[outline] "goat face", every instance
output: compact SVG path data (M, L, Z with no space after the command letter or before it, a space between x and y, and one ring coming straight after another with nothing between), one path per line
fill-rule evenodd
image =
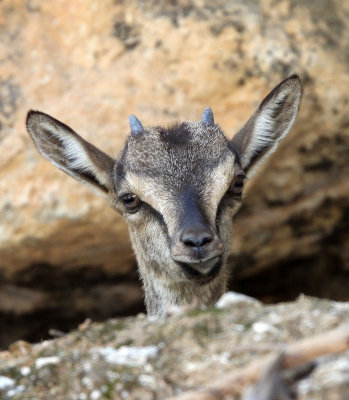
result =
M298 76L294 75L279 84L263 101L241 130L229 141L214 120L211 109L206 109L200 122L187 122L165 129L157 127L145 128L135 116L130 117L131 132L121 156L115 160L87 142L66 125L43 113L30 111L27 118L27 129L41 153L60 169L98 191L117 210L124 214L129 224L131 237L143 278L152 287L152 279L158 278L177 285L175 290L182 291L179 282L193 282L202 286L222 276L230 245L232 226L232 218L239 206L245 177L265 158L275 149L278 143L287 133L295 120L301 99L302 89ZM160 298L165 292L155 294Z

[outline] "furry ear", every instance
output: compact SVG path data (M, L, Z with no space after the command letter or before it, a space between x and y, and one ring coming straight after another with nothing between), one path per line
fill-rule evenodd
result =
M279 142L289 131L294 122L298 112L302 94L302 86L298 75L293 75L283 81L269 93L252 116L238 133L233 138L230 142L233 151L239 155L241 165L246 174L251 175L251 173L258 164L275 150Z
M111 191L113 186L112 181L112 172L116 162L110 157L82 138L68 126L48 115L37 111L30 111L27 116L26 125L28 131L41 154L57 167L78 180L96 189L98 193L106 198Z

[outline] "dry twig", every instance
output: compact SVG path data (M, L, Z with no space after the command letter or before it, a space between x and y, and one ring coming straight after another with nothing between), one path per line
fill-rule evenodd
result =
M265 356L241 369L237 372L235 371L231 372L209 384L207 387L199 391L188 391L179 396L172 398L168 400L222 400L227 396L236 396L241 394L247 386L254 384L261 376L264 370L272 363L275 358L275 352L271 355ZM349 325L312 337L303 339L290 345L286 345L283 350L283 362L280 368L292 368L313 361L317 358L325 355L338 353L349 350Z

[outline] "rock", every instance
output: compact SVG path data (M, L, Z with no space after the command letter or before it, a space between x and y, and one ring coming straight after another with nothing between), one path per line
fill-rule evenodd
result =
M146 364L148 360L156 358L158 355L159 349L155 346L132 347L130 346L122 346L116 350L112 347L105 347L93 349L93 354L98 354L104 358L108 363L118 365L122 365L132 367L142 366Z
M7 399L11 390L11 399L53 399L57 400L90 398L137 399L165 399L190 389L197 389L218 381L227 374L237 371L271 351L277 351L285 345L343 326L349 322L349 304L304 297L292 302L269 306L246 302L220 310L215 309L191 311L186 314L152 322L144 318L132 317L110 320L103 323L86 324L83 330L74 331L60 338L33 345L27 354L20 356L7 352L0 353L0 376L6 384L0 387L0 397ZM348 366L348 352L318 358L316 370L298 384L299 399L332 400L347 398L349 381ZM256 324L273 327L262 333L266 335L261 343L256 336Z
M60 362L60 358L56 356L52 356L50 357L41 357L36 359L35 362L35 367L36 369L40 369L48 365L55 365L59 363Z
M229 291L224 294L218 301L215 306L219 309L222 309L232 307L232 306L246 303L250 303L259 304L258 300L255 299L251 297L241 294Z
M0 390L5 390L14 386L15 382L14 380L5 376L0 376Z
M19 356L23 356L27 354L31 349L31 344L22 340L18 340L10 345L9 347L9 351L13 354L17 354Z
M42 326L34 329L41 337L53 325L46 315L56 314L57 321L67 311L70 323L75 324L97 312L109 315L140 309L142 302L134 259L124 221L91 192L52 166L38 154L25 130L24 121L28 108L39 109L55 116L73 127L87 139L114 157L119 153L128 132L128 114L135 113L145 124L164 124L177 119L199 120L204 107L212 106L217 120L230 137L238 130L267 92L282 79L294 72L301 74L305 90L300 115L290 135L247 187L247 198L236 222L231 262L234 273L233 289L270 301L279 298L294 298L300 291L340 299L348 298L346 277L349 269L349 186L347 177L349 169L348 68L348 3L337 0L315 3L311 1L216 1L214 5L206 0L105 2L21 0L4 0L0 8L0 77L1 88L0 99L0 293L6 293L6 302L0 302L0 322L18 326L25 338L30 337L28 319L44 321ZM132 290L108 301L105 293L121 291L118 281ZM1 332L0 346L14 339L5 338ZM96 280L101 284L98 295L93 285ZM102 303L95 300L104 295Z

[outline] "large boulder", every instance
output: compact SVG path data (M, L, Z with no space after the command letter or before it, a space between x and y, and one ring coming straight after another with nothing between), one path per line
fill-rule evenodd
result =
M119 308L136 309L142 301L135 275L135 263L124 221L84 187L53 167L37 153L24 127L25 114L30 108L42 110L65 122L107 153L116 156L122 147L128 132L127 116L134 112L146 124L164 124L177 119L198 120L205 106L213 107L216 119L230 138L249 116L266 93L282 79L294 72L301 74L305 88L300 115L289 136L248 185L246 202L236 222L231 261L237 288L266 298L266 293L291 297L301 290L345 298L343 279L349 268L349 180L348 53L349 31L349 3L335 0L325 2L299 1L217 1L195 0L189 1L105 2L23 0L5 1L0 4L1 91L0 96L0 269L1 283L0 319L15 315L28 316L48 310L64 315L67 295L71 297L70 310L80 307L87 314L98 302L92 301L89 292L96 282L103 282L103 312L119 312ZM325 287L319 281L329 276L333 282ZM108 290L113 290L116 295L108 302Z

